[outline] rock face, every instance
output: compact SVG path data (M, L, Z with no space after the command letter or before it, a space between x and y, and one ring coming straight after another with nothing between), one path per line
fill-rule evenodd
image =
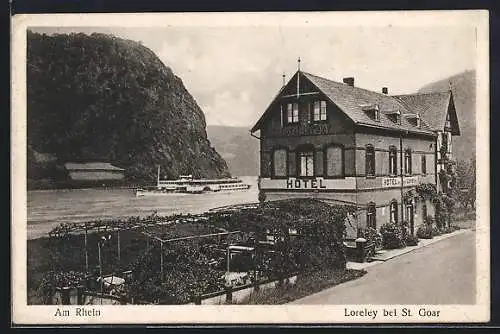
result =
M429 84L421 88L418 92L438 92L448 90L451 82L454 100L461 132L461 135L453 138L453 154L456 159L461 160L467 160L475 157L476 147L476 126L475 122L476 118L476 71L467 71L448 78Z
M165 66L153 52L139 43L102 34L39 35L28 31L28 57L27 72L28 94L28 145L32 151L55 156L59 164L68 161L105 161L126 169L126 180L152 180L156 178L157 165L161 165L162 177L175 178L182 174L192 174L196 177L216 178L230 176L226 163L211 145L207 138L204 114L178 77L174 75L171 69ZM28 178L36 179L41 176L36 173L29 173ZM28 166L38 165L36 159L29 159ZM33 172L41 168L27 168ZM36 154L28 154L32 158Z
M249 128L241 127L211 125L207 125L207 135L213 145L216 149L226 161L230 170L231 174L239 176L255 176L259 175L259 140L251 136Z

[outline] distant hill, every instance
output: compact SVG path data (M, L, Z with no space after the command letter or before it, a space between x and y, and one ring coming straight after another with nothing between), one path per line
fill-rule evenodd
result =
M207 125L207 134L210 141L216 150L226 162L232 175L243 176L250 176L259 175L259 140L250 135L249 128L243 127L217 126Z
M127 180L156 180L157 165L161 165L162 177L175 178L183 174L192 174L196 177L218 178L230 176L226 163L213 148L207 137L205 117L202 111L179 77L150 50L137 42L103 34L70 34L42 35L28 31L27 44L28 180L54 179L59 166L68 161L77 162L97 161L108 162L126 169Z
M476 126L475 122L476 112L476 71L471 70L453 76L427 85L421 88L418 92L427 92L444 91L449 89L449 83L451 82L455 105L457 112L461 135L453 138L453 154L457 160L467 160L475 156L476 150Z

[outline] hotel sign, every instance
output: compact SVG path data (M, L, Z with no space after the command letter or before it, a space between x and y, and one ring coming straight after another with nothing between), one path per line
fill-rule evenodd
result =
M356 182L354 177L348 177L341 179L326 179L322 177L308 178L298 178L291 177L282 179L260 178L259 185L260 189L271 189L294 190L322 191L330 189L355 189Z
M382 186L383 188L396 187L401 187L401 177L390 177L388 178L382 178ZM418 179L417 175L412 177L404 177L403 180L403 186L406 187L410 186L414 186L418 184Z
M327 188L325 184L322 182L324 182L324 178L302 179L292 179L290 178L286 180L286 188L289 189L325 189Z

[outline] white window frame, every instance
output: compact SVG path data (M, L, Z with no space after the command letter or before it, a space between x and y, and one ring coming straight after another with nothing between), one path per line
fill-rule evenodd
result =
M315 175L315 160L314 162L315 156L314 151L300 151L298 155L299 155L299 173L300 177L314 177Z
M299 114L298 103L294 103L288 103L287 106L287 123L290 124L298 123L299 121Z
M327 119L327 105L325 100L319 100L313 102L313 121L317 122L318 121L326 121Z

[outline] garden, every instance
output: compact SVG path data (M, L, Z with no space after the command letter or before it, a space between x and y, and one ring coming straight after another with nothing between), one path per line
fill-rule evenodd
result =
M155 214L144 218L132 217L127 220L97 221L78 224L64 224L54 229L48 237L30 241L28 245L28 298L30 304L50 304L55 291L62 287L82 287L95 293L112 294L128 304L186 304L205 295L222 291L232 284L255 284L277 280L281 282L296 274L299 282L309 275L313 277L318 270L329 273L322 284L331 285L360 276L364 273L346 269L346 256L343 241L346 216L356 208L344 205L332 206L313 199L296 199L273 202L267 202L244 207L215 210L199 215L182 215L163 217ZM126 282L118 288L110 288L110 284L103 284L108 276ZM228 280L230 273L244 273L246 281L235 283Z
M429 215L425 217L423 222L416 230L414 234L409 233L409 225L407 221L396 223L386 223L382 225L378 231L372 228L360 229L358 236L364 238L370 246L366 253L366 259L374 255L376 251L384 249L385 250L398 249L418 245L420 239L431 239L437 236L454 232L460 228L457 222L460 218L457 214L457 201L453 198L442 192L438 193L434 184L426 183L415 186L415 190L411 190L405 193L404 198L405 202L416 200L428 200L433 203L435 210L434 216Z

